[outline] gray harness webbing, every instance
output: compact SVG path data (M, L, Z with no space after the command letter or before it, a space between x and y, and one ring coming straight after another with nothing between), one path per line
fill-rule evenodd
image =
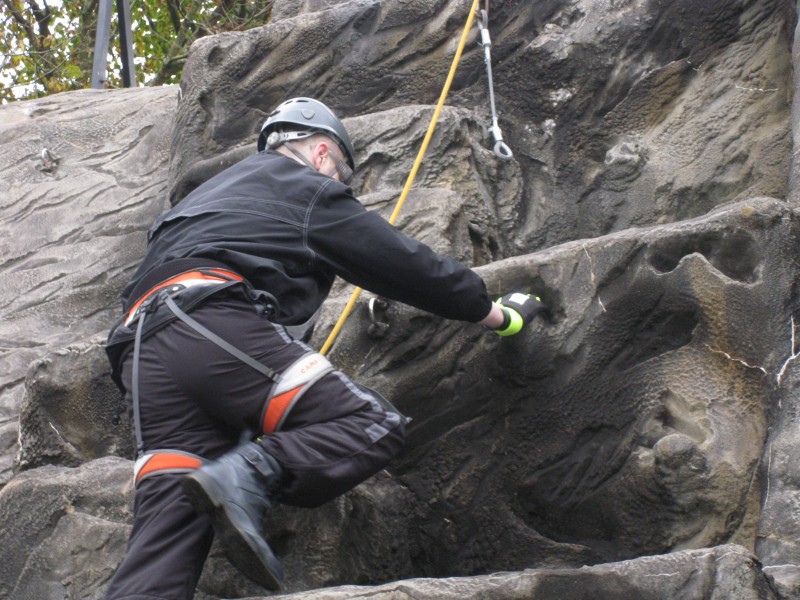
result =
M132 377L132 401L134 428L136 439L136 446L137 458L142 456L144 446L141 431L141 426L139 400L139 371L141 339L146 312L144 310L139 316L134 343L134 347Z
M179 319L199 333L233 356L237 358L263 375L268 379L274 381L278 381L280 376L276 371L257 361L242 351L220 337L199 323L183 311L178 306L168 294L165 298L165 303L170 309Z

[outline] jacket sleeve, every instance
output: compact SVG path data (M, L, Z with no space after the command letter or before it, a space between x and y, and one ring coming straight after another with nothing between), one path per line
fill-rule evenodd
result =
M476 322L486 317L491 309L491 302L483 280L470 269L458 261L439 255L426 245L405 235L375 212L367 211L356 198L336 182L329 194L321 194L309 214L306 242L318 263L348 281L376 294L405 303L449 319Z

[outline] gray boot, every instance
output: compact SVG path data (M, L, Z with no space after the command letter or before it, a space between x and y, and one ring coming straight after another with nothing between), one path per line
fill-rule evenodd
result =
M283 571L281 565L264 538L262 531L263 517L272 504L271 493L281 478L281 467L258 443L244 442L214 461L210 461L188 475L183 482L184 491L197 513L211 515L215 532L219 537L228 558L247 577L271 590L278 590L283 578Z

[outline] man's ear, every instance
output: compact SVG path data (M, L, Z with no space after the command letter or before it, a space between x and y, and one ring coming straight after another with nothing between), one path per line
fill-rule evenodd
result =
M315 169L319 170L326 157L330 151L329 144L324 141L319 141L314 148L313 164L314 162Z

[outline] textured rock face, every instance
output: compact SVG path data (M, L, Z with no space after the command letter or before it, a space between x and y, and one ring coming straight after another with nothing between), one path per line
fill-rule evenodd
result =
M568 240L591 237L633 226L661 223L697 216L724 202L762 195L785 198L791 150L791 42L795 11L787 1L728 0L711 4L686 0L661 4L641 1L599 3L586 1L528 2L492 1L489 21L493 44L494 76L502 127L522 171L523 200L506 239L510 256ZM306 95L321 98L346 117L414 104L435 104L461 33L469 3L440 0L393 2L357 0L349 2L288 2L273 25L244 34L202 39L196 44L182 84L184 96L179 112L170 173L171 200L175 201L226 161L219 154L250 143L268 111L289 96ZM480 123L488 126L487 88L482 49L471 42L458 69L449 102L472 109ZM359 163L369 165L371 156L359 157ZM385 164L398 158L380 155Z
M111 92L84 91L0 107L0 212L0 271L4 285L0 287L0 444L3 450L0 466L0 481L6 483L11 476L28 364L73 344L85 344L94 337L98 342L117 314L118 294L145 248L142 233L163 208L168 140L177 91L173 88ZM87 388L75 388L73 396L80 396ZM72 383L81 377L75 371L69 376ZM80 410L79 404L62 410L67 412Z
M364 295L330 354L336 365L387 395L412 417L407 450L390 470L317 511L276 509L266 527L288 573L287 597L573 598L794 598L800 591L798 434L798 223L793 69L795 6L780 0L553 2L495 1L490 10L495 87L502 128L515 160L501 161L492 155L484 58L473 31L427 155L397 226L440 251L476 267L494 294L518 289L540 294L552 313L514 338L500 339L475 325L451 323L391 301L372 324ZM276 0L272 24L254 31L205 38L194 45L179 95L177 88L77 92L0 108L0 267L5 285L0 290L0 598L100 598L124 551L132 502L129 422L103 357L102 340L116 315L117 297L144 250L144 233L158 213L208 177L253 151L259 124L276 104L294 95L318 96L344 116L360 164L354 186L365 205L388 217L421 144L467 16L468 3L442 0ZM263 592L236 572L215 545L196 595L197 599L258 597ZM311 342L321 347L351 290L338 283ZM342 584L372 584L427 577L365 589L317 589Z
M129 420L123 398L110 377L110 370L103 343L86 343L57 351L31 364L25 383L26 393L20 413L20 448L17 460L19 468L27 469L48 464L77 466L94 459L109 455L132 457L134 453Z
M371 361L360 369L362 379L399 400L400 408L421 420L410 432L410 448L399 468L402 480L419 499L423 513L418 516L429 573L467 574L536 564L563 565L614 560L736 540L752 548L763 480L759 468L772 405L785 395L786 360L791 356L791 293L796 262L784 252L798 243L797 215L782 202L759 199L735 204L698 219L671 226L626 231L492 264L478 269L492 289L529 289L538 291L553 310L552 318L508 341L486 336L482 329L444 322L394 304L388 313L390 332L370 350ZM358 358L359 334L354 332L340 340L341 353ZM436 367L421 369L436 355Z
M402 600L414 598L456 598L464 600L481 600L491 598L501 598L509 600L559 600L565 598L635 598L639 600L660 600L666 598L699 599L704 597L735 598L742 600L766 600L777 598L773 584L761 573L758 563L738 546L727 545L708 550L689 551L662 556L644 558L619 564L577 569L541 570L497 574L479 577L440 579L420 579L366 589L352 586L274 597L289 600L355 600L359 599Z
M0 491L0 513L2 517L4 542L0 548L0 595L9 598L53 598L102 597L95 591L108 581L117 564L106 557L118 558L124 554L129 529L124 522L130 519L132 492L129 460L108 456L77 469L49 466L19 474Z

